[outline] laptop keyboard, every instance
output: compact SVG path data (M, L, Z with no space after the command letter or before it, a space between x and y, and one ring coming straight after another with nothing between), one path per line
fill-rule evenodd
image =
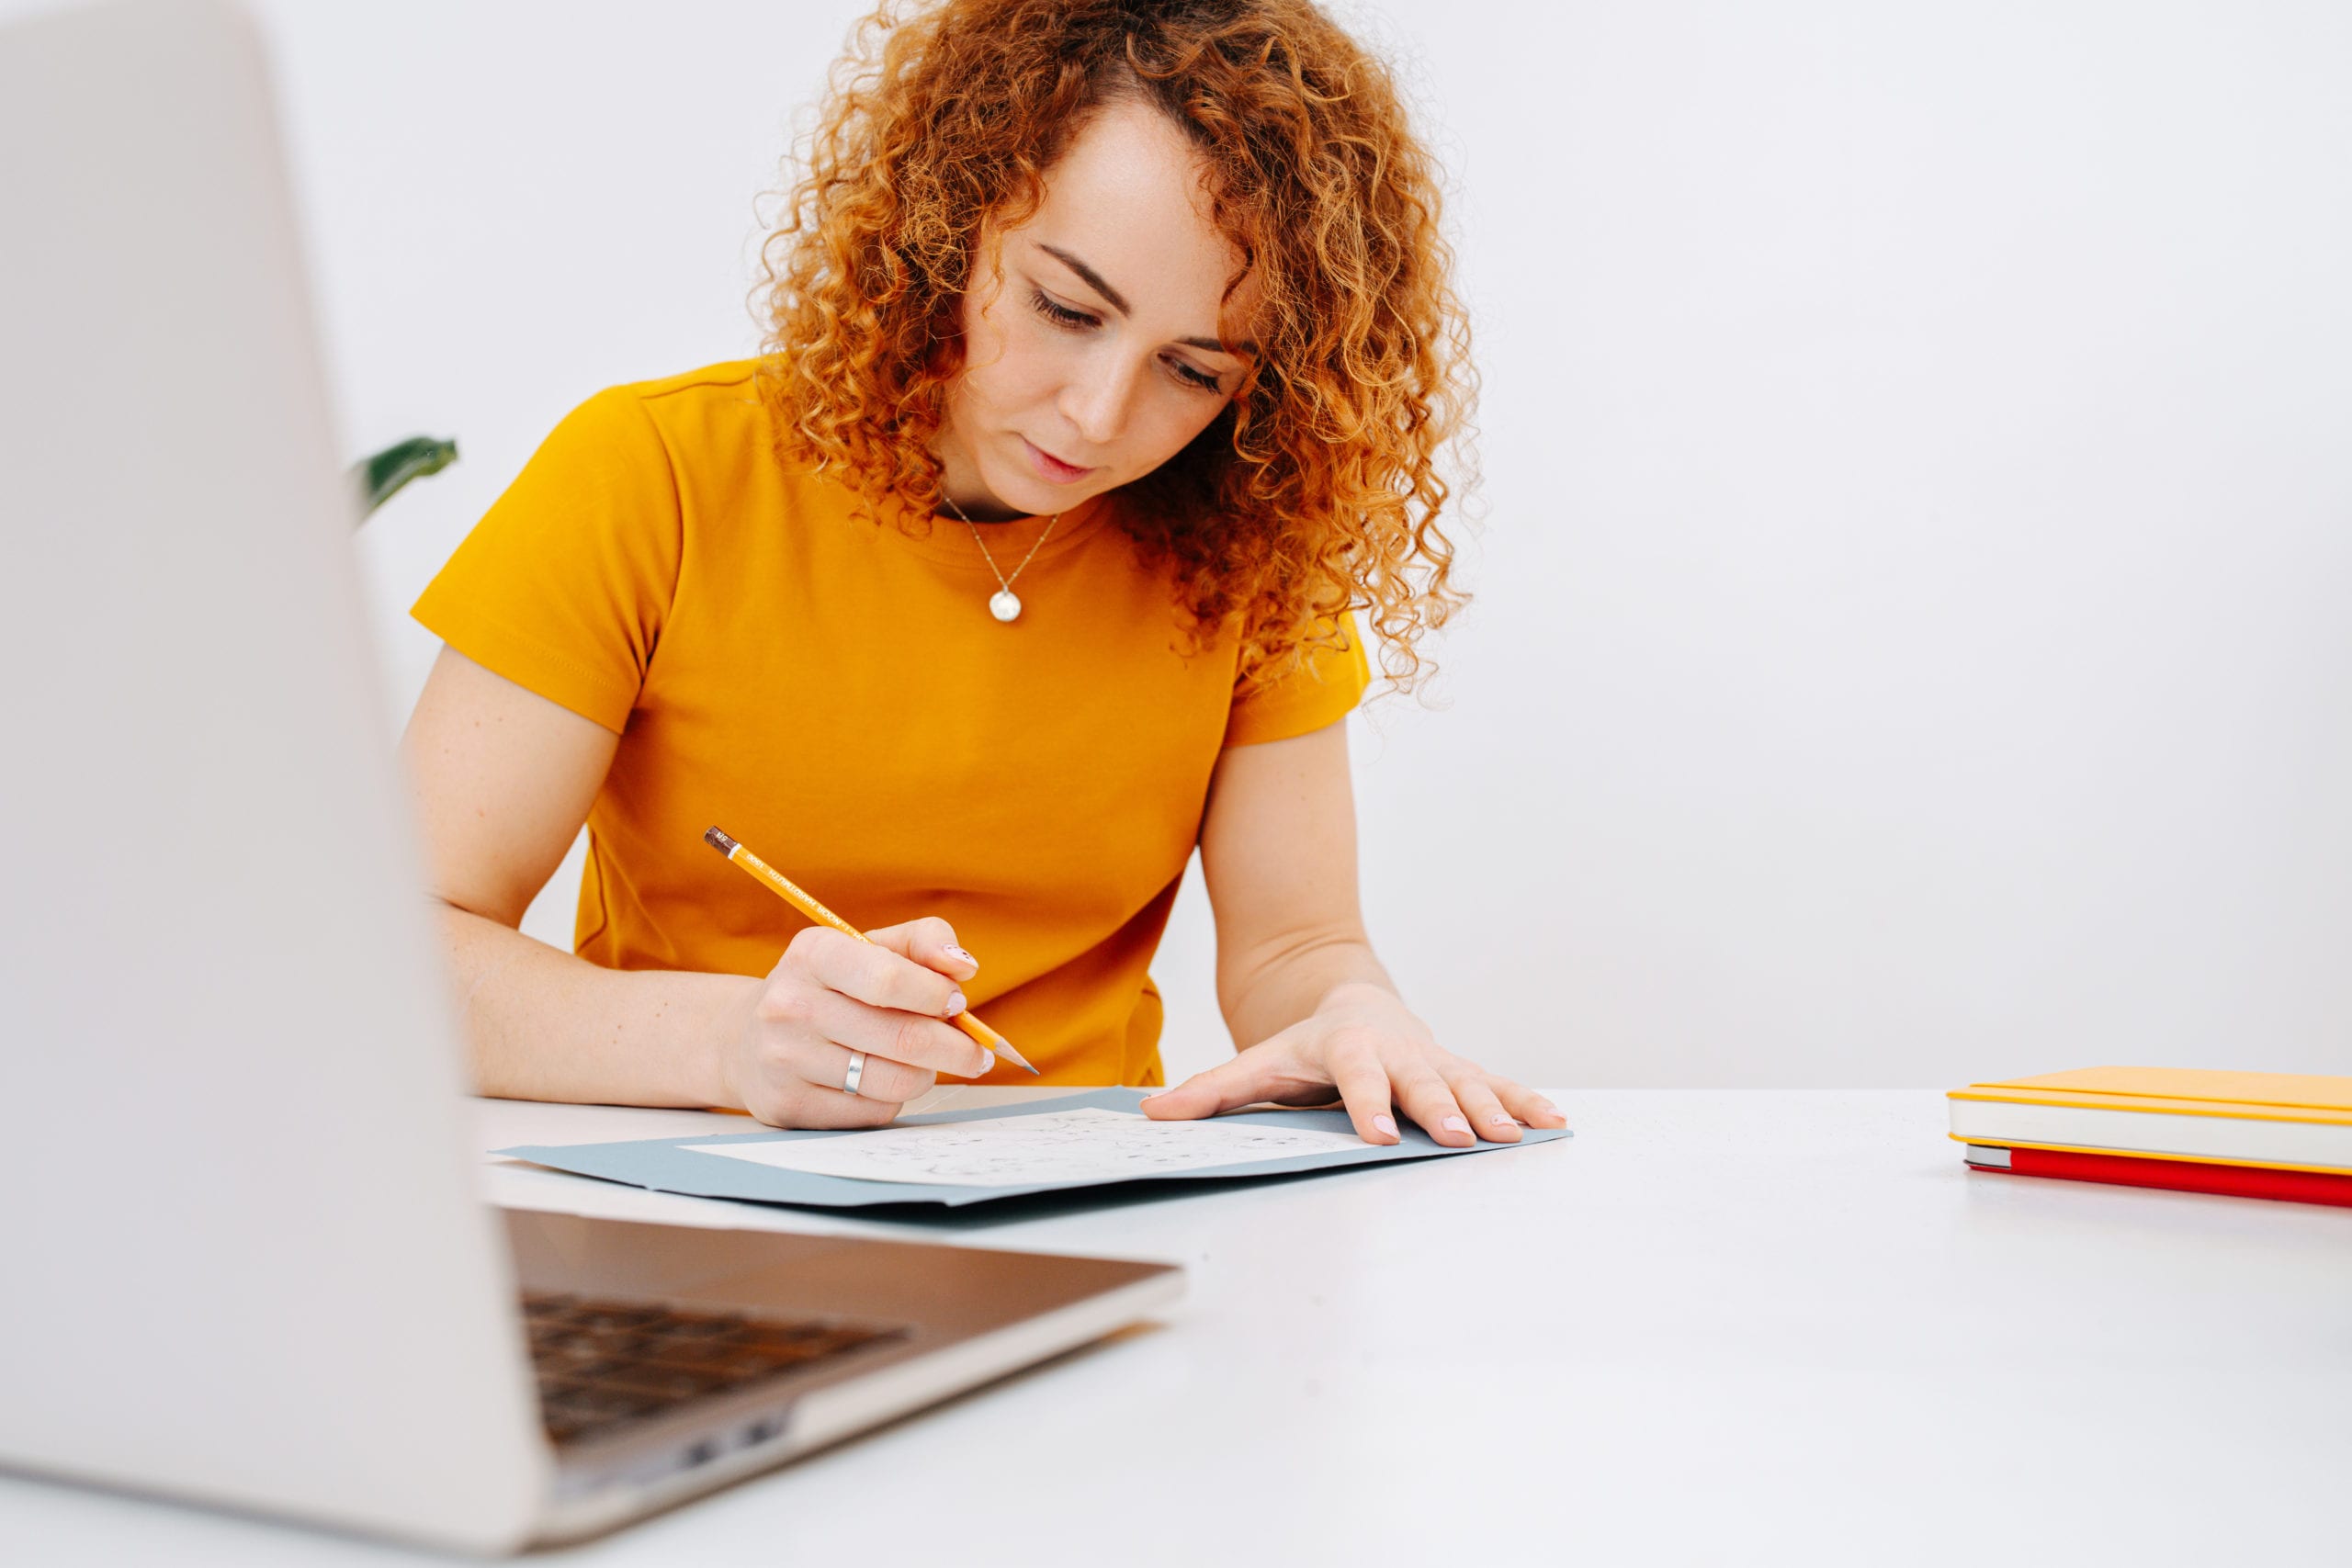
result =
M797 1373L880 1342L904 1338L907 1329L773 1318L548 1293L525 1292L523 1305L546 1428L558 1444L584 1440L685 1404Z

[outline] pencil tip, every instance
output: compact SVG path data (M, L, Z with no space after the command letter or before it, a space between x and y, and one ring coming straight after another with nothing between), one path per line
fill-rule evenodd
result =
M738 846L737 842L717 826L711 826L704 835L705 840L724 855L730 855Z
M1001 1059L1034 1076L1042 1076L1041 1071L1026 1059L1012 1043L1001 1035L997 1035L990 1048Z

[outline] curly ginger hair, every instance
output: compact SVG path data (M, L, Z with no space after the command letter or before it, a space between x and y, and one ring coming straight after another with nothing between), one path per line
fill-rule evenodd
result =
M1452 491L1437 465L1476 402L1466 317L1452 288L1436 164L1414 137L1387 70L1306 0L946 0L901 15L901 0L885 0L854 29L780 222L763 246L769 327L761 380L785 459L844 472L870 513L892 503L927 520L941 503L941 465L930 449L963 355L956 313L984 218L1016 228L1042 199L1042 180L1095 109L1123 97L1152 104L1183 131L1200 156L1212 219L1262 281L1253 335L1261 348L1236 397L1185 449L1121 491L1120 525L1151 558L1167 563L1194 630L1240 616L1240 668L1261 679L1295 667L1306 647L1343 643L1342 610L1367 615L1391 683L1408 690L1427 672L1415 644L1467 602L1451 582L1455 549L1438 524Z

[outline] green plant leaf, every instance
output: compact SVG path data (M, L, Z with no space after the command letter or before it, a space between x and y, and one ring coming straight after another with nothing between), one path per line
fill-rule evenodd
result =
M411 480L437 473L458 459L458 449L454 440L418 436L393 445L353 465L350 478L361 499L360 522L368 517Z

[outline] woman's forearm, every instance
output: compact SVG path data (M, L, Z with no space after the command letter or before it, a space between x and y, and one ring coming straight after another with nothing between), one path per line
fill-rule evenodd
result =
M1365 939L1337 937L1256 963L1247 974L1220 985L1222 1010L1237 1048L1247 1048L1310 1016L1342 986L1367 984L1395 994L1395 985Z
M476 1092L500 1098L653 1106L723 1107L738 1102L721 1067L727 1043L743 1031L762 982L743 976L679 972L607 970L484 917L442 903L441 928L463 1011Z

